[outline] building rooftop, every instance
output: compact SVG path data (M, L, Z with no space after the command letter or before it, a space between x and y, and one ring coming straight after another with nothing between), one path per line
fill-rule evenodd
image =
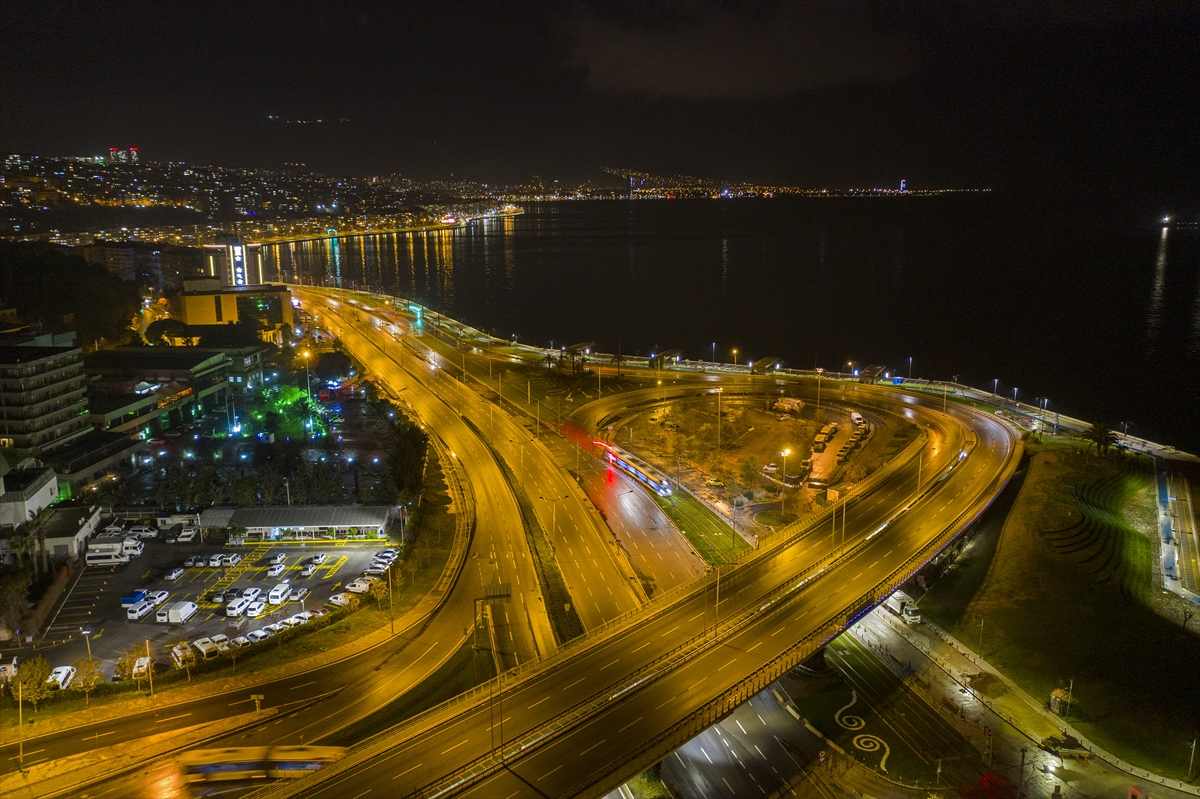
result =
M200 526L207 528L223 528L235 524L249 528L292 528L334 527L338 528L357 527L381 527L386 525L391 508L387 506L298 506L294 505L257 508L227 508L215 507L204 510L200 516Z
M0 364L10 365L30 363L63 355L73 351L78 352L79 348L71 346L32 346L14 345L12 346L0 346Z
M214 350L185 347L130 347L110 350L102 350L90 354L84 358L85 368L91 370L154 369L177 370L190 370L201 366L214 359L224 359L223 353Z

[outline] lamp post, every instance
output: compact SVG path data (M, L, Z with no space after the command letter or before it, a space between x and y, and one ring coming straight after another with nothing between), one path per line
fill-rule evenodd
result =
M88 661L92 660L92 655L90 647L90 641L91 631L86 629L81 628L80 632L84 636L87 643Z
M908 376L910 380L912 377L912 369L913 357L910 355L908 359L909 363Z
M721 401L723 390L723 388L716 388L717 396L717 455L719 460L721 448L721 424L722 420ZM631 433L631 442L632 440L632 431Z
M994 379L994 388L993 393L994 397L997 393L998 389L998 379Z
M287 503L290 507L291 504L290 493L290 484L288 478L284 478L285 489L287 496Z
M1013 387L1013 393L1014 411L1019 411L1019 407L1017 401L1017 397L1018 387Z
M821 367L816 369L818 379L817 394L817 401L816 406L818 410L820 407L820 395L821 377L824 371Z
M302 353L305 361L306 371L306 392L311 400L311 380L309 370L309 362L311 354L309 350L306 350Z
M783 478L782 482L783 486L781 490L782 496L781 507L782 505L781 516L781 524L782 522L782 518L786 513L786 491L788 484L786 463L791 451L789 447L780 452L783 457Z
M732 348L733 358L733 364L736 366L738 362L737 359L737 355L738 351L735 347L733 350Z

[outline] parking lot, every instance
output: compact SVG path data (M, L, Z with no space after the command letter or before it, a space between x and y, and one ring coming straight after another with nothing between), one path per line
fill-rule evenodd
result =
M173 644L223 634L232 639L299 613L324 606L329 597L361 574L383 544L354 542L248 543L240 548L205 542L167 544L163 533L158 538L146 541L143 555L120 567L87 567L59 607L38 650L53 666L66 665L88 653L82 630L90 631L92 655L103 662L106 674L111 677L120 655L134 645L144 646L148 639L154 661L167 662ZM284 581L309 590L303 600L268 606L268 613L257 618L225 618L225 604L213 602L213 592L259 588L263 602L272 588ZM169 593L155 611L184 600L198 603L199 611L184 624L159 623L154 612L137 621L129 620L120 598L138 588ZM236 566L207 566L210 557L217 553L242 555ZM322 552L326 558L310 577L301 577L302 567ZM268 578L269 560L275 555L283 555L282 574ZM205 566L184 567L186 558L203 556ZM182 567L182 575L167 580L169 572Z

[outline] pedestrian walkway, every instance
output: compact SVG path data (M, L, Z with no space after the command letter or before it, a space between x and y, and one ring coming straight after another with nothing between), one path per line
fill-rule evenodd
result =
M852 632L870 646L880 647L897 666L921 677L912 684L929 695L930 701L965 731L975 728L972 737L985 751L990 739L984 730L991 729L994 762L1015 785L1020 778L1012 764L1020 761L1020 750L1025 748L1027 778L1046 783L1061 782L1065 796L1126 796L1129 785L1139 785L1146 793L1153 787L1153 796L1186 797L1200 796L1200 788L1150 773L1097 746L977 655L937 626L927 621L919 625L905 625L881 607L865 618ZM1080 760L1068 761L1037 748L1043 739L1065 733L1080 741L1085 753ZM1002 682L1008 690L994 699L970 689L970 676L986 672ZM1005 726L1017 734L1008 737L995 734Z
M1181 475L1170 475L1167 481L1168 516L1171 529L1171 537L1175 547L1175 570L1180 587L1200 600L1200 547L1190 483L1188 479Z

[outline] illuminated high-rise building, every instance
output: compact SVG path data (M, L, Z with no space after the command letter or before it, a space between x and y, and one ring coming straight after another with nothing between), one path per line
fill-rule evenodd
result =
M108 163L112 164L117 163L127 163L136 164L140 161L137 147L123 148L110 147L109 152Z
M221 287L234 287L263 284L263 254L261 244L246 244L236 237L221 237L218 243L205 245L205 268L209 276L219 278Z

